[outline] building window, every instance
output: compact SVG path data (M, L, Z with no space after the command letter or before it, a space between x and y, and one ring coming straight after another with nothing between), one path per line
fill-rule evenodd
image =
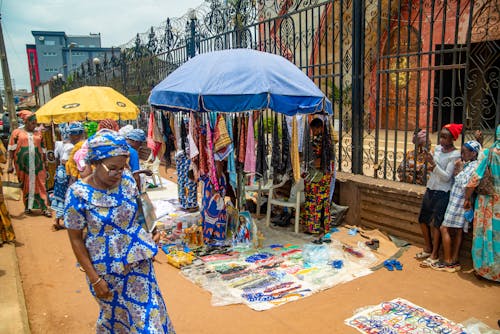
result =
M55 52L44 52L43 55L46 56L55 56L58 54Z
M48 46L55 46L55 41L51 40L45 40L44 44Z

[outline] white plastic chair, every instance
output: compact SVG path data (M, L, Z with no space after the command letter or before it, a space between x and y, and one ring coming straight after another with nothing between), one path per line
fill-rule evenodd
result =
M160 168L161 161L157 156L151 163L152 154L149 159L145 162L142 164L143 168L151 170L153 174L152 173L151 179L154 185L160 188L163 188L162 177L161 179Z
M268 196L268 203L266 215L266 225L269 226L270 225L271 211L273 205L284 207L293 208L295 211L295 233L299 232L300 213L300 209L301 205L304 201L304 183L303 179L301 179L293 185L290 191L290 197L286 200L274 198L275 194L275 189L282 187L288 180L288 176L285 176L280 184L275 185L270 188Z
M244 188L245 194L250 193L257 193L257 207L256 212L257 216L260 216L260 211L261 207L265 202L263 196L268 195L269 191L273 186L273 178L271 164L271 155L268 155L266 160L268 165L267 176L267 182L264 182L262 176L258 173L250 173L245 175L245 184ZM254 181L256 176L260 180Z

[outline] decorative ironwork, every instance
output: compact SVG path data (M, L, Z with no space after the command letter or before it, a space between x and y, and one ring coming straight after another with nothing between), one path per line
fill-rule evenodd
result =
M437 135L431 134L449 122L464 122L464 138L470 138L474 130L481 129L485 136L486 145L493 140L493 129L500 121L500 7L495 1L481 0L476 1L454 0L443 1L423 0L394 1L326 0L207 0L200 6L179 18L167 18L160 26L150 28L116 49L97 66L90 61L81 66L61 88L74 88L87 84L109 85L133 98L137 103L144 103L151 88L195 54L231 48L250 48L281 55L294 63L311 78L332 101L339 140L336 152L339 170L349 172L353 170L353 151L357 162L361 151L362 164L361 173L375 177L397 180L397 169L406 151L413 149L412 135L415 128L427 128L432 142L437 143ZM364 25L360 23L362 38L354 38L353 23L358 21L364 17ZM357 96L361 103L352 115L353 96ZM364 2L361 14L352 9ZM361 48L359 54L352 51L355 46ZM354 66L361 75L353 76ZM362 139L352 138L359 133Z

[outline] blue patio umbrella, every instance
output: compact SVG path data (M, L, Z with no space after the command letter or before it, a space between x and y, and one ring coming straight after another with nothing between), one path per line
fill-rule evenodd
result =
M162 109L174 111L194 111L239 112L253 110L259 110L267 108L286 115L321 113L332 114L332 105L319 88L295 65L283 57L269 53L248 49L231 49L201 54L189 60L174 71L165 79L153 88L148 101L152 106Z

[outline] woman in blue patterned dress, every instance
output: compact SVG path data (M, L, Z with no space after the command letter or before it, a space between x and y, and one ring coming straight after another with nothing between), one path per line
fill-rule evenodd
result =
M68 190L65 206L65 225L68 231L72 247L78 261L85 271L90 290L100 306L100 311L96 326L96 333L175 333L156 280L152 260L158 249L152 238L137 221L138 207L136 200L138 193L135 181L126 167L129 150L125 139L115 132L103 130L88 140L89 150L87 160L95 166L91 175L72 184ZM86 229L85 238L82 230Z

